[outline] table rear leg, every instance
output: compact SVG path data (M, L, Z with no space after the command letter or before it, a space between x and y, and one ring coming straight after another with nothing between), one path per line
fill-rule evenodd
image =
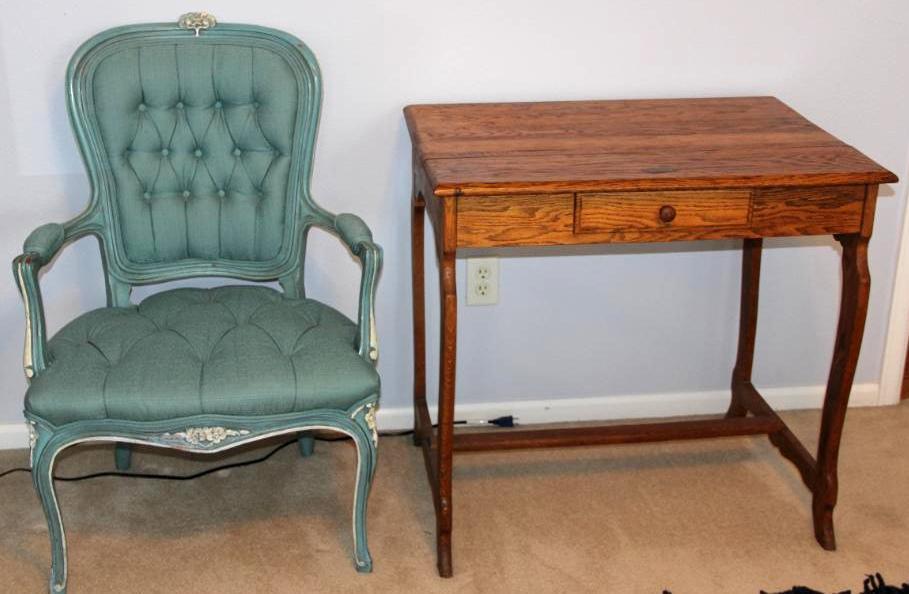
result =
M743 384L751 382L756 334L759 294L760 271L763 239L743 239L743 255L739 333L737 358L733 372L731 384L732 397L726 418L745 417L748 411L741 390Z
M431 427L422 427L420 411L426 408L426 373L425 326L425 296L424 229L424 220L425 204L420 196L415 194L412 202L411 217L411 232L413 327L414 379L413 390L414 412L414 425L413 444L419 446L426 440L424 432L431 431Z

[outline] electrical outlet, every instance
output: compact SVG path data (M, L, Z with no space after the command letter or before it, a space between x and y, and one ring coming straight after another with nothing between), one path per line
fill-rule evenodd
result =
M492 305L498 303L499 283L498 274L499 270L497 258L467 258L467 305Z

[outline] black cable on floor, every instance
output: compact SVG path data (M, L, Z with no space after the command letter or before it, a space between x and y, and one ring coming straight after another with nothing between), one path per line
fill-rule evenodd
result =
M180 481L191 480L223 470L254 465L265 461L287 446L296 442L297 438L283 442L261 457L218 466L187 475L170 475L147 473L135 473L115 471L105 471L70 477L53 476L55 480L63 482L73 482L104 477L117 477ZM0 478L18 472L30 473L31 469L27 467L16 467L0 473Z
M30 473L32 469L25 467L15 467L2 472L0 472L0 479L8 475L18 472L25 472Z
M512 428L516 426L516 419L511 415L507 415L492 419L481 421L456 420L453 424L458 425L468 425L480 427L485 425L503 428ZM380 433L383 435L396 437L401 436L414 435L415 429L406 429L406 430L386 432ZM433 428L438 428L438 423L432 425Z

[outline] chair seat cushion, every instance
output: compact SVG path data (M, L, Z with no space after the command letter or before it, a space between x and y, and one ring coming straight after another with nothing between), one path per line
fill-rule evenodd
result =
M110 419L150 421L204 414L243 415L271 415L328 408L345 409L379 390L379 378L375 368L355 351L356 325L334 309L311 299L292 299L271 288L260 286L227 286L211 289L181 288L152 295L135 307L98 309L82 315L65 326L47 343L52 364L32 382L26 396L26 410L56 425L87 419Z

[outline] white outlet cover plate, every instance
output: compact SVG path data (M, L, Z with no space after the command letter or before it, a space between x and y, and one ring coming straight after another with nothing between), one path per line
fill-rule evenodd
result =
M499 267L498 258L467 258L467 266L466 301L467 305L493 305L498 303L499 291Z

